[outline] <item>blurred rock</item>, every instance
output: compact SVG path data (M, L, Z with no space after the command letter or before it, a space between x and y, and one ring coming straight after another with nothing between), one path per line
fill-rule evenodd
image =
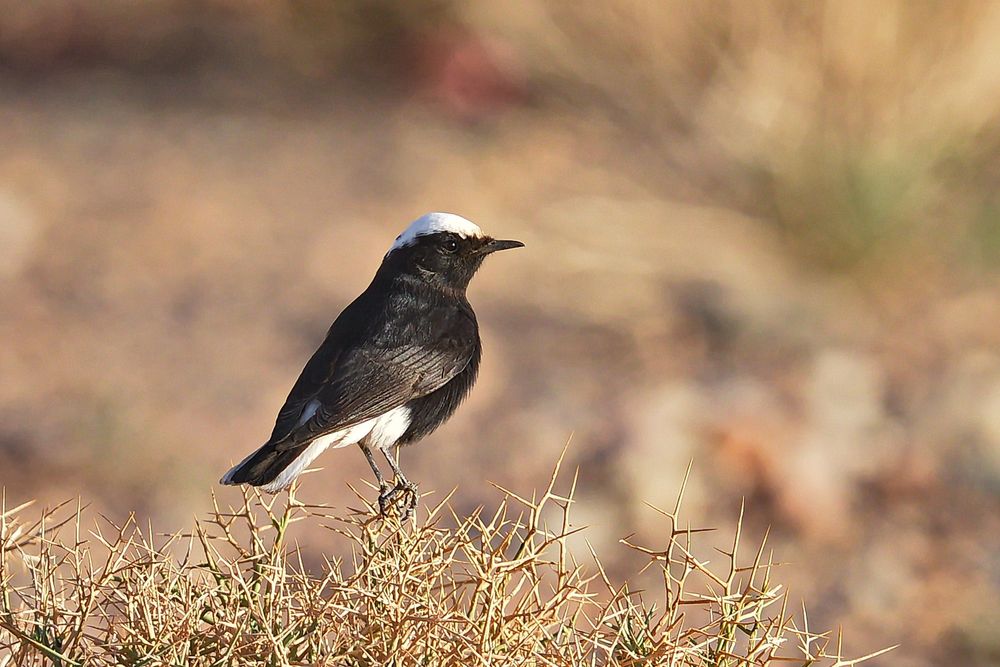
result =
M24 200L18 197L11 191L0 188L0 279L11 279L22 271L34 257L41 234L40 221Z
M851 505L854 489L864 480L870 478L893 463L898 454L890 435L884 408L885 378L874 358L856 351L840 349L821 350L812 367L806 388L802 432L790 449L784 478L783 503L786 512L795 517L803 528L830 541L842 537L852 518Z
M689 463L704 461L702 450L707 399L697 388L681 381L662 385L648 392L629 406L628 423L632 430L629 450L622 455L621 466L629 496L635 504L645 502L664 510L672 509ZM702 513L711 501L710 490L706 485L704 464L700 463L696 468L685 493L684 506L691 515Z

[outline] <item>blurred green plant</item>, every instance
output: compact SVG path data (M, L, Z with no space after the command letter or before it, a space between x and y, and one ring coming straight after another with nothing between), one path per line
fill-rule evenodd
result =
M884 261L928 231L924 211L929 207L928 190L924 183L926 162L914 156L883 156L861 149L839 146L828 146L811 150L780 173L770 173L767 187L771 193L763 200L771 202L772 210L769 219L773 219L791 245L808 261L833 270L849 270L867 262Z

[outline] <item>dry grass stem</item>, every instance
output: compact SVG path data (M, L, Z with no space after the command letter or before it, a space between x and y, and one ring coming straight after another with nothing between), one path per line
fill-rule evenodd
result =
M119 525L101 516L91 530L84 507L67 505L30 514L30 503L0 510L0 665L364 665L657 665L724 666L780 664L849 666L861 661L843 658L840 640L809 630L806 613L791 614L786 594L773 577L775 564L762 539L746 561L741 558L742 513L732 542L718 565L693 556L700 531L680 523L681 493L671 511L661 511L667 524L667 543L653 549L622 540L626 547L642 552L662 574L662 590L655 594L634 592L628 582L614 584L592 548L586 564L578 562L566 539L577 530L570 521L576 477L564 494L557 493L558 465L543 493L530 499L507 491L497 507L458 517L444 498L409 525L378 519L361 493L362 507L334 515L328 508L301 504L292 494L275 500L248 490L238 507L216 509L188 533L161 535L131 518ZM337 532L350 545L351 558L312 561L288 541L293 522L315 522Z

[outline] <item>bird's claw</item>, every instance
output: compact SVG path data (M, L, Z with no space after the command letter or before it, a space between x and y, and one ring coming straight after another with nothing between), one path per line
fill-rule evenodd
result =
M399 481L392 487L386 485L381 488L378 500L381 515L384 517L388 515L390 507L394 508L402 521L406 521L412 517L418 503L419 496L416 485L408 481ZM401 496L398 501L396 496Z
M399 509L400 515L404 521L408 521L414 514L418 504L419 498L419 494L417 489L417 485L407 481L403 486L403 492L404 496L401 501Z
M380 487L380 493L378 499L380 513L383 517L387 516L391 501L397 493L396 489L385 484Z

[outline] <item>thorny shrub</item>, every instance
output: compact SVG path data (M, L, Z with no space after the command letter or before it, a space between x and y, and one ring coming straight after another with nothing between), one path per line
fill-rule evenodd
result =
M555 493L558 463L545 492L528 500L508 490L493 512L481 509L466 517L455 516L446 498L409 524L377 518L371 506L336 517L327 508L302 504L290 493L283 501L248 490L238 508L216 508L189 533L158 535L132 518L119 525L102 517L90 532L83 507L64 505L27 518L28 505L0 509L0 665L395 665L646 665L721 666L783 664L848 666L883 652L852 660L841 657L840 640L809 631L804 612L791 613L783 588L772 579L774 563L763 542L743 559L739 527L721 566L711 567L693 554L693 542L701 531L682 526L679 516L683 487L672 511L663 511L668 543L655 549L622 542L646 555L662 575L662 590L653 596L610 581L594 552L583 564L569 551L570 519L575 478L566 494ZM321 567L305 567L301 551L289 545L289 529L297 521L313 521L337 532L350 544L352 558L323 560Z

